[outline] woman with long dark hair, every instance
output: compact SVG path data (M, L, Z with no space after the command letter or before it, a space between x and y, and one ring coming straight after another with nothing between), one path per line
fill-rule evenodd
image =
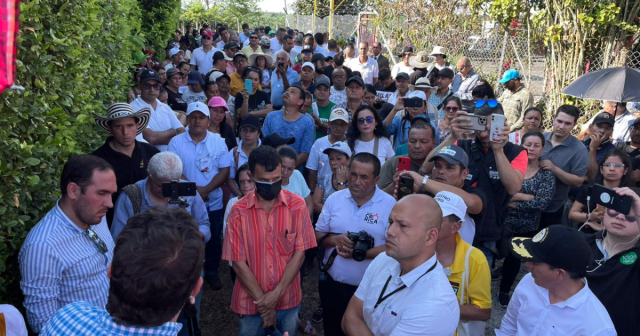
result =
M354 155L360 152L367 152L373 154L379 158L382 165L388 159L394 156L395 154L392 144L388 138L389 136L385 127L375 108L367 105L362 105L353 113L352 121L347 133L347 143L352 150Z
M543 113L539 108L535 107L530 107L524 111L523 124L523 128L515 131L509 134L509 142L517 145L521 145L523 136L529 132L535 131L538 132L542 132Z
M458 97L452 96L446 99L443 109L444 113L444 118L438 120L437 123L436 129L438 132L440 141L442 141L451 134L451 124L452 120L456 117L458 111L462 110L462 101Z
M248 80L246 79L252 80L252 92L250 95L246 88L245 88L235 96L236 117L239 121L244 117L249 114L255 115L263 120L269 112L273 111L270 99L270 95L259 89L260 84L262 81L262 72L260 69L252 67L247 67L243 73L243 79Z
M224 139L229 151L237 145L235 134L232 127L225 121L226 115L229 110L223 98L219 97L212 97L208 103L210 114L210 120L208 128L208 131L219 135Z

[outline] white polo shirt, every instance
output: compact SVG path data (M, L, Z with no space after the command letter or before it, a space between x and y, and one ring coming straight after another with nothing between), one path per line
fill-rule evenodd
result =
M496 336L517 335L527 336L566 335L613 336L617 334L608 313L602 304L589 288L586 279L584 279L585 285L580 291L565 301L553 304L549 303L549 290L536 285L531 273L527 273L522 279L516 288L508 306L507 311L502 320L500 329L495 330Z
M404 275L400 276L401 271L400 264L384 252L375 258L367 270L355 294L356 297L363 301L363 313L364 321L374 336L391 335L401 335L442 336L453 335L458 325L460 313L459 304L441 265L437 261L435 254L421 265ZM403 285L407 287L388 297L375 308L381 293L384 297ZM388 282L386 290L382 293L384 286Z
M270 50L273 55L275 55L276 52L282 49L282 45L281 45L276 37L270 39Z
M171 129L178 129L184 127L177 118L170 107L156 99L156 110L150 105L143 101L141 97L138 97L134 100L130 104L136 112L143 108L148 108L151 110L150 121L146 127L154 131L165 131ZM166 151L168 147L167 145L156 145L156 148L161 151ZM142 133L136 136L136 140L145 142L149 142L144 139Z
M206 186L218 173L221 168L225 168L230 166L228 150L225 141L219 134L215 134L208 131L205 139L197 144L192 139L188 131L174 137L170 142L168 146L170 151L179 156L183 164L183 175L190 181L196 183L196 186ZM209 193L209 200L205 202L209 211L219 210L223 208L222 191L219 187Z
M396 201L393 197L382 191L376 185L374 196L359 209L348 188L338 191L329 196L325 203L316 225L316 232L329 232L340 233L366 231L374 238L374 247L384 245L386 241L386 233L389 215ZM372 260L366 259L360 262L350 259L346 259L337 255L333 264L328 272L334 280L354 286L359 285L368 266ZM324 262L325 264L334 248L325 249Z
M331 173L331 169L328 157L328 155L323 153L324 149L331 147L332 145L329 140L329 136L325 136L316 140L312 146L309 157L306 164L306 169L317 171L317 175L318 179L323 176Z
M204 51L203 47L199 47L193 51L190 61L190 65L197 65L197 71L204 75L208 73L213 67L213 57L214 53L221 50L214 47L208 52Z
M373 78L379 78L378 74L379 70L377 61L372 58L373 57L368 57L366 64L361 63L359 58L354 58L349 61L347 65L352 71L357 71L361 73L363 80L365 84L374 84Z

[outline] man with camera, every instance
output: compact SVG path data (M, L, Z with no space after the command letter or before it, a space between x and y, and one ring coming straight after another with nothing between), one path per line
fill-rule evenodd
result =
M207 244L205 262L205 281L215 290L220 290L222 286L218 273L218 269L222 251L222 232L224 211L223 206L223 194L220 187L229 178L230 161L227 147L225 141L219 134L215 134L208 131L210 112L215 107L208 107L203 102L190 103L187 110L188 126L188 132L175 137L169 144L169 151L179 156L183 164L182 175L188 180L196 184L198 193L205 202L209 217L211 232L211 241ZM209 102L211 106L214 99Z
M437 259L435 251L443 214L437 202L431 197L424 195L408 195L397 202L390 213L385 245L387 250L373 260L367 270L357 290L350 301L342 322L342 326L346 334L351 336L372 335L370 336L397 335L443 336L454 334L460 318L460 308L443 268Z
M341 327L341 322L350 299L355 292L371 260L385 250L385 233L387 229L389 215L396 199L380 190L376 185L379 179L380 169L380 160L372 154L363 152L352 156L349 166L348 188L334 193L326 201L316 226L316 236L319 246L325 249L322 272L320 276L319 291L323 312L323 325L326 335L339 336L344 334Z

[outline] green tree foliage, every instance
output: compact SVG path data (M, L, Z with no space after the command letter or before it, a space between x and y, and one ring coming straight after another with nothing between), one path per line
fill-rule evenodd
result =
M342 0L334 0L334 6L338 7L334 14L335 15L357 15L364 8L367 1L349 0L345 0L341 6ZM293 3L294 13L302 15L312 15L314 11L314 0L297 0ZM321 18L328 17L330 13L330 8L331 0L317 0L317 16Z
M139 0L139 5L142 12L142 30L147 38L147 42L158 55L164 55L164 50L169 40L173 35L178 27L180 16L180 0Z
M19 250L28 232L54 204L59 195L59 179L63 164L71 154L90 152L104 140L104 134L98 133L91 116L92 111L103 115L109 103L126 100L126 92L131 83L130 68L132 51L142 47L142 39L136 37L140 29L140 11L136 0L41 0L21 2L21 30L18 42L17 83L25 88L24 92L8 90L0 96L0 216L0 295L2 301L20 304L19 274L17 258Z

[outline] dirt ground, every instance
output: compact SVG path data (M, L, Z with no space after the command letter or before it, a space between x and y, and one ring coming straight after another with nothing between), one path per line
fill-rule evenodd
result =
M219 291L213 291L206 283L203 287L203 296L201 306L202 336L226 336L237 335L238 331L236 316L230 309L232 286L228 264L224 262L220 266L220 274L223 285L223 289ZM317 287L317 278L318 274L317 267L314 267L309 277L306 277L303 284L302 318L310 320L313 313L319 305L319 299ZM506 310L501 308L498 302L498 289L499 281L495 279L492 283L492 289L493 305L491 318L487 324L486 335L495 335L494 329L499 327L502 318ZM323 329L321 323L313 323L317 335L321 336L324 335ZM517 281L527 272L526 267L522 265ZM296 335L303 335L300 331ZM499 267L502 262L498 262Z

